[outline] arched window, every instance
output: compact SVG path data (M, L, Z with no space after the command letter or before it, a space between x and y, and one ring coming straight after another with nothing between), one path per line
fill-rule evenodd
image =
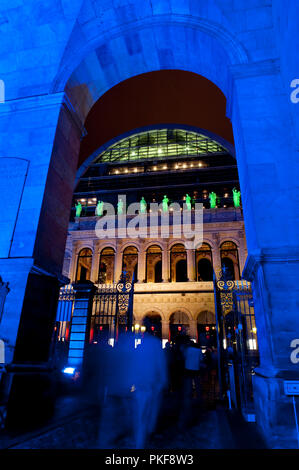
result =
M162 335L162 327L161 318L160 314L157 313L153 311L145 316L143 320L143 326L145 326L146 330L146 332L161 339Z
M153 282L157 283L162 282L162 252L161 248L157 245L152 245L147 249L146 256L146 282Z
M115 252L113 248L107 247L102 250L100 256L99 266L98 279L98 283L103 284L112 284L114 280L114 268L115 256Z
M132 280L134 275L134 279L135 283L137 280L138 258L138 252L137 248L133 246L128 246L123 252L123 257L122 270L127 272L128 273L129 273L130 280Z
M217 347L217 341L216 322L216 318L214 313L209 311L201 311L197 318L197 327L198 343L202 346L210 347L212 346Z
M91 274L92 254L92 250L88 248L84 248L79 252L77 265L76 276L76 282L83 282L87 280L90 280Z
M196 269L197 281L202 282L213 281L213 277L212 256L211 247L207 243L203 243L200 248L196 250Z
M186 313L179 310L171 314L169 321L170 333L170 337L171 341L175 341L178 336L180 336L188 334L189 330L189 319Z
M237 246L234 242L230 241L226 241L221 244L220 250L221 262L222 270L225 270L228 277L227 278L231 280L239 280L240 278L239 259Z
M185 248L183 244L175 244L171 249L170 255L171 275L171 282L184 282L188 281L187 272L187 256Z

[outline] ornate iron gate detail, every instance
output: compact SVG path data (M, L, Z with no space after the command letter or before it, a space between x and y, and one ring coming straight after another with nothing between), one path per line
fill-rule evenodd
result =
M130 277L129 273L123 272L118 283L114 283L109 285L98 285L93 300L93 309L91 319L91 340L95 342L102 340L108 341L117 340L119 333L131 330L133 322L133 304L134 282L130 281Z
M218 280L214 279L215 304L216 310L218 340L219 362L219 378L222 394L229 392L229 396L236 407L240 408L247 418L254 415L252 377L254 373L254 368L258 366L259 362L258 344L257 339L252 290L251 284L245 280L235 281L229 279L225 270L220 271Z

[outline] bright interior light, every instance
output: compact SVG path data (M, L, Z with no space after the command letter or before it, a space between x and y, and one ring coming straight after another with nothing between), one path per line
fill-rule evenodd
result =
M158 154L161 154L162 153L162 149L160 147L158 150Z
M68 367L64 368L62 372L66 374L73 375L75 371L75 368L71 367Z
M256 350L257 348L256 340L254 339L249 339L248 342L248 346L249 350Z
M114 338L109 338L108 340L108 344L113 347L114 347Z
M169 341L166 339L162 339L162 348L164 349L166 345L166 343Z
M140 343L141 345L141 339L139 338L140 339L135 339L135 349Z

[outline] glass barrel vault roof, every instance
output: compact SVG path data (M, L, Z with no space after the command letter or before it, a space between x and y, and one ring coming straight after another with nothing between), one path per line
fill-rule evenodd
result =
M162 159L181 156L188 156L193 157L218 153L228 153L228 150L223 147L219 143L203 134L179 129L158 129L132 135L115 143L109 147L94 160L94 164L107 162L134 161L148 159Z

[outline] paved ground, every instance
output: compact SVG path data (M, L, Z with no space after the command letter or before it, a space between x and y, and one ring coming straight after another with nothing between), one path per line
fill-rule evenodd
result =
M246 423L237 411L227 410L224 406L205 399L200 407L196 404L196 400L192 400L191 407L191 418L188 423L180 420L181 412L179 397L173 393L165 396L156 430L148 441L146 448L153 449L245 449L266 448L259 435L254 423ZM86 403L78 401L71 397L64 397L58 403L55 417L48 425L36 431L22 435L2 433L1 448L22 449L96 449L98 445L97 439L99 424L98 414L94 408L88 407ZM132 434L128 432L125 436L119 437L115 440L113 447L119 449L129 449L135 447Z

